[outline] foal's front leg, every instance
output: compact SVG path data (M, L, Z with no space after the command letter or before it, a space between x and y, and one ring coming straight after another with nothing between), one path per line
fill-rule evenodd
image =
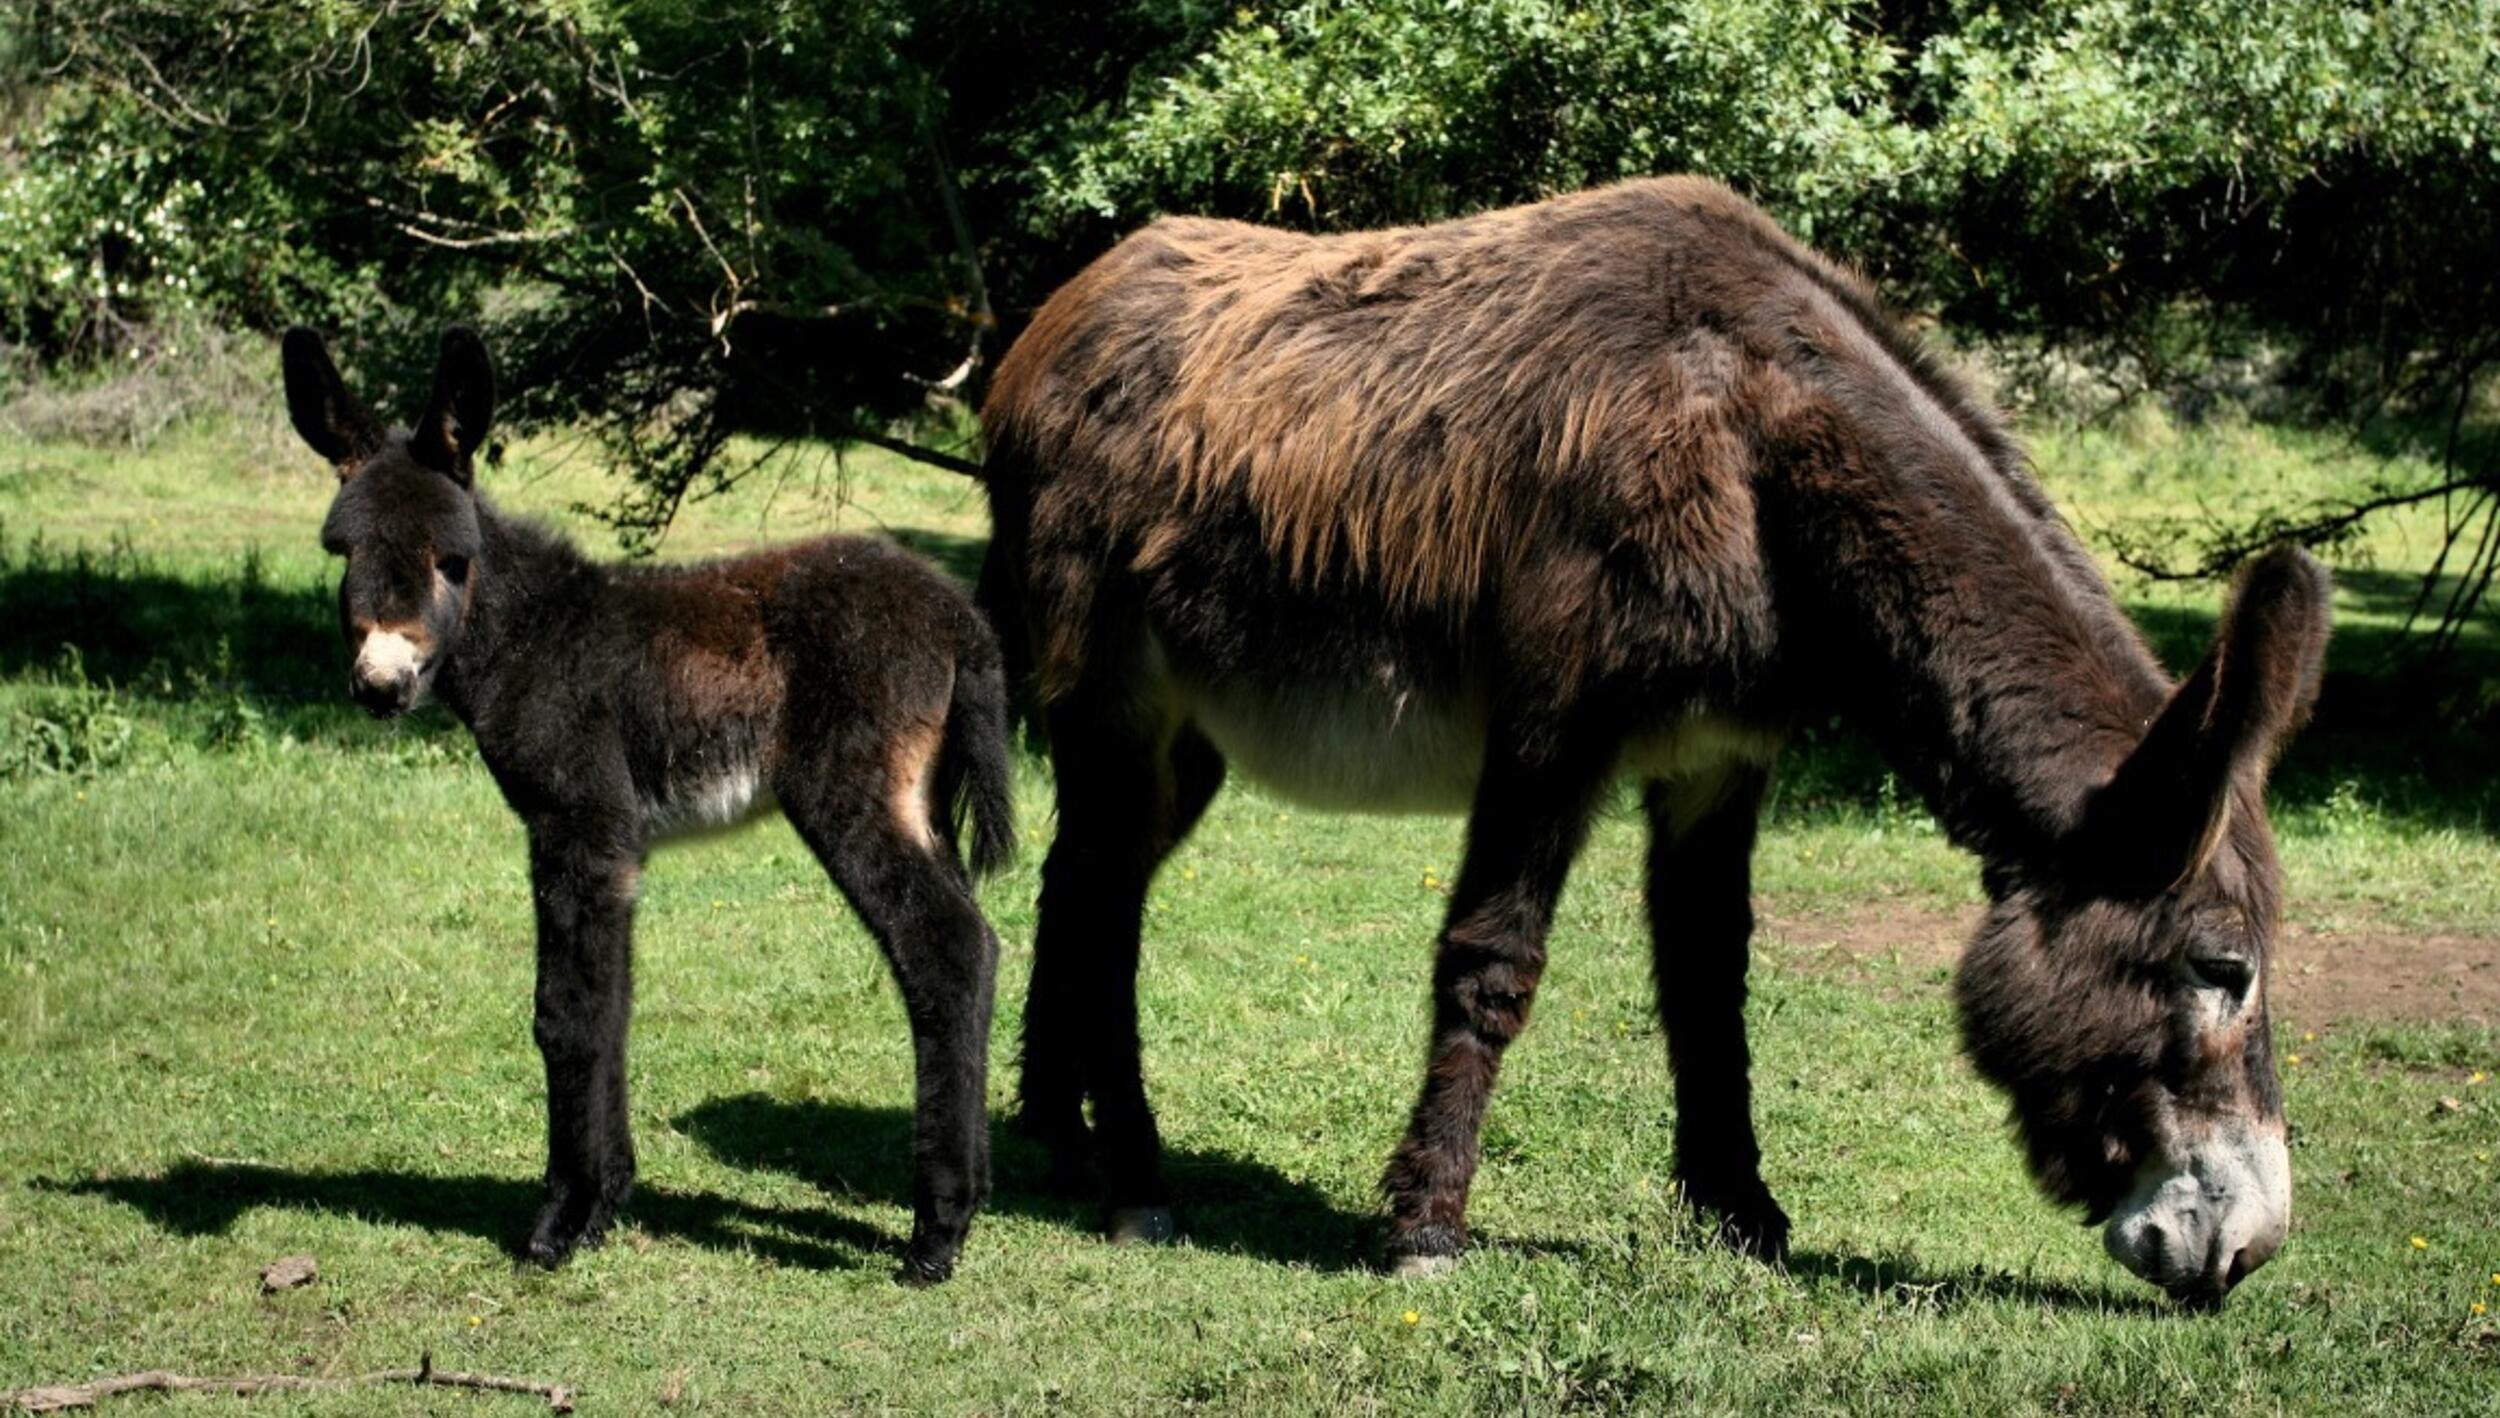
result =
M1490 750L1469 822L1467 846L1437 951L1433 991L1433 1030L1425 1082L1403 1141L1391 1159L1383 1184L1392 1211L1385 1254L1398 1274L1426 1274L1451 1264L1466 1244L1466 1200L1478 1161L1480 1126L1503 1052L1526 1023L1545 961L1545 937L1570 865L1583 842L1594 799L1605 782L1611 754L1592 752L1593 734L1577 746L1543 754Z
M554 1266L580 1247L597 1245L630 1192L636 1170L626 1107L625 1044L631 1000L631 923L640 859L629 832L607 822L543 821L530 824L532 881L536 906L538 971L533 1029L546 1069L549 1141L544 1200L527 1245L530 1259Z

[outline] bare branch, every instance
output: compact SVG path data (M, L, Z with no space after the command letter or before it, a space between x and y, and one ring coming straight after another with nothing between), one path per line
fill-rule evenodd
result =
M0 1393L0 1407L26 1413L46 1413L93 1407L103 1399L135 1392L210 1392L246 1396L269 1392L333 1391L356 1387L400 1384L531 1395L545 1399L552 1413L572 1413L575 1393L569 1385L494 1375L435 1370L427 1353L417 1368L386 1370L346 1377L287 1375L190 1376L157 1370L114 1376L81 1384L32 1387Z
M852 430L848 435L856 440L922 463L978 480L983 477L983 468L979 463L939 450L872 432Z

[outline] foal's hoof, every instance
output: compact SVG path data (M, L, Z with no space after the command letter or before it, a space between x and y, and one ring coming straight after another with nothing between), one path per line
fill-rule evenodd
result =
M1112 1208L1107 1217L1106 1236L1113 1245L1145 1244L1166 1244L1176 1239L1179 1232L1172 1210L1165 1206L1129 1206Z
M1416 1280L1437 1278L1454 1272L1459 1264L1459 1256L1455 1254L1407 1254L1391 1257L1389 1263L1389 1273L1392 1278L1403 1280Z

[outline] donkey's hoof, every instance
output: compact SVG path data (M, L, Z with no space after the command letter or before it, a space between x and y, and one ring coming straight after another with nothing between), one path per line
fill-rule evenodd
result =
M1405 1254L1390 1258L1389 1273L1392 1278L1403 1280L1432 1279L1455 1272L1460 1258L1457 1254Z
M1695 1209L1707 1217L1715 1215L1718 1239L1730 1250L1776 1265L1786 1261L1791 1224L1789 1218L1758 1180L1750 1186L1719 1194L1688 1187L1687 1195Z
M954 1254L928 1255L913 1252L907 1254L894 1276L895 1281L907 1288L922 1289L942 1284L952 1276L955 1266Z
M1111 1244L1166 1244L1176 1239L1179 1233L1172 1209L1164 1206L1113 1207L1107 1217L1106 1234Z
M1720 1227L1721 1241L1732 1250L1776 1266L1784 1264L1788 1256L1790 1222L1779 1208L1773 1206L1765 1213L1723 1215Z
M550 1203L537 1221L526 1247L526 1259L546 1269L559 1268L579 1250L596 1249L604 1242L608 1221L603 1216L594 1223L580 1218L568 1217L559 1206Z

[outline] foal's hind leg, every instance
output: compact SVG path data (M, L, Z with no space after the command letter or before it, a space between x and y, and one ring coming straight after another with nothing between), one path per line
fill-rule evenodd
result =
M1759 1175L1760 1155L1750 1109L1749 1060L1743 1020L1751 915L1749 867L1766 773L1745 767L1712 781L1650 785L1643 800L1651 831L1646 888L1658 1008L1668 1041L1676 1088L1676 1173L1688 1203L1717 1215L1721 1238L1738 1250L1775 1260L1785 1253L1790 1223Z
M861 762L809 767L790 774L780 791L785 811L886 954L904 1001L915 1047L913 1232L898 1279L910 1284L933 1284L951 1275L974 1214L989 1195L987 1059L997 944L975 903L963 868L917 792L875 793L887 765Z
M1400 1274L1426 1273L1451 1263L1466 1244L1466 1201L1478 1160L1481 1123L1503 1052L1525 1025L1545 961L1545 937L1569 867L1584 839L1593 803L1610 769L1611 743L1601 755L1592 736L1554 736L1561 750L1539 754L1490 749L1468 826L1466 849L1439 944L1434 971L1432 1036L1424 1085L1406 1133L1382 1180L1391 1211L1386 1253L1391 1267Z
M625 1046L631 999L631 925L640 856L629 830L614 822L566 819L530 822L532 884L537 916L537 975L534 1033L545 1064L549 1129L546 1194L526 1248L531 1259L552 1267L578 1248L597 1245L632 1188L635 1164L626 1107Z
M1081 1187L1092 1164L1099 1164L1107 1227L1114 1240L1162 1241L1176 1234L1160 1169L1160 1140L1142 1080L1136 992L1142 913L1153 873L1196 824L1222 783L1223 757L1203 735L1186 725L1165 744L1158 729L1079 702L1053 705L1050 723L1060 826L1044 868L1023 1048L1022 1123L1051 1153L1054 1180L1065 1188ZM1091 1095L1094 1131L1086 1131L1081 1101Z

